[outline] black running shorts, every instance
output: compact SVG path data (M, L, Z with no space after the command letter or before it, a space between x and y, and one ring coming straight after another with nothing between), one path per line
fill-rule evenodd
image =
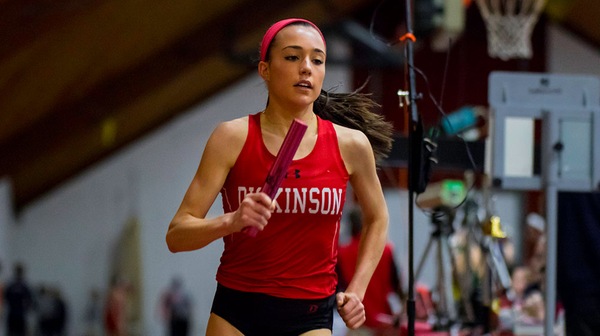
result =
M259 293L244 292L230 289L218 284L211 311L211 312L226 320L246 336L297 336L308 331L320 329L327 329L332 330L333 320L333 310L335 306L335 295L322 299L293 299L281 298Z

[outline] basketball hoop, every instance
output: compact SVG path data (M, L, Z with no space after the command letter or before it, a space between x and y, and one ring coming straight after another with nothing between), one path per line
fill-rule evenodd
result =
M488 45L488 53L491 57L495 57L505 60L516 58L532 58L531 36L540 14L545 5L546 0L475 0L486 25Z

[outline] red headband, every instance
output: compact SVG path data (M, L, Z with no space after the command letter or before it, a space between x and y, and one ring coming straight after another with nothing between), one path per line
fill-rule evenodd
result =
M308 23L318 31L325 44L325 39L322 33L318 27L313 23L307 20L298 18L292 18L279 21L274 24L268 29L263 37L260 48L260 61L266 61L266 57L267 51L273 39L278 32L287 26L293 23L300 22Z

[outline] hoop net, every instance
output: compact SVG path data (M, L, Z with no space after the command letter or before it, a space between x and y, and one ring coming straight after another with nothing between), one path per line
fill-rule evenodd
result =
M546 0L476 0L477 5L484 20L487 31L488 53L491 57L495 57L505 60L516 58L532 58L531 36L536 23L545 4Z

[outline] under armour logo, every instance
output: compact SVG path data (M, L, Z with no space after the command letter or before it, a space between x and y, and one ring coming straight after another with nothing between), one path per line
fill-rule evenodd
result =
M294 172L294 177L297 179L301 177L300 175L300 171L299 169L295 169ZM288 173L286 173L285 178L287 179L288 177Z

